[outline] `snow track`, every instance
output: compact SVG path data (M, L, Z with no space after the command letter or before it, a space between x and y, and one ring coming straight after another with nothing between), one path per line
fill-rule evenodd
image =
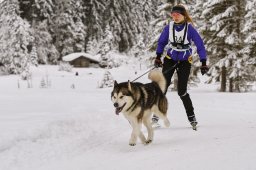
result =
M1 140L0 145L0 169L8 169L8 167L12 167L12 169L37 169L40 164L42 166L46 164L52 163L58 160L67 160L71 159L96 148L100 148L108 146L111 141L120 135L120 131L115 128L111 127L107 127L103 124L97 125L93 125L97 122L87 122L86 119L80 118L70 120L65 120L55 121L45 125L35 130L28 132L25 131L17 136L10 140ZM98 120L98 122L104 122L99 120ZM6 157L8 160L4 161ZM96 129L95 126L99 126Z
M48 69L54 76L51 89L13 89L17 79L13 77L0 77L3 82L0 87L0 170L121 170L139 170L143 169L154 170L158 169L179 170L206 170L226 169L239 170L243 169L250 170L256 169L255 162L256 154L255 135L256 123L255 108L256 93L217 93L210 89L193 89L189 92L195 107L195 112L199 123L197 131L192 130L186 116L182 103L176 92L168 92L167 97L169 101L168 117L171 124L170 128L164 128L156 129L153 143L145 146L139 140L136 146L132 147L128 145L131 132L131 128L128 122L122 115L116 116L110 98L111 88L103 89L97 89L97 81L103 73L95 71L95 75L87 74L87 69L79 73L80 77L76 77L69 75L60 76L52 67ZM75 82L76 89L71 89L69 85ZM41 81L41 75L34 78ZM119 72L114 72L120 76L124 76ZM144 127L143 132L147 133ZM34 87L38 86L34 82Z

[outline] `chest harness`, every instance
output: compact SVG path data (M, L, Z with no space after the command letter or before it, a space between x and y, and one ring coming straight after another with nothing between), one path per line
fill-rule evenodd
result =
M188 24L186 21L184 28L180 31L176 31L174 27L174 23L172 20L169 25L169 47L176 51L186 51L190 49L191 47L191 45L189 41L188 40L187 34L188 28Z

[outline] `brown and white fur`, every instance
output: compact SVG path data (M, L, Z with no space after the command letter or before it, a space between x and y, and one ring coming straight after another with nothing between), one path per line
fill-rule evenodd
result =
M166 86L166 81L161 71L154 70L149 73L148 78L153 81L147 84L127 82L120 83L118 84L115 80L114 88L111 94L111 98L115 108L116 108L116 113L118 116L121 111L125 117L130 123L132 127L132 132L130 140L128 144L132 146L136 145L137 139L139 137L143 144L150 144L153 140L153 129L151 123L151 118L153 113L163 120L166 127L169 127L170 123L167 117L168 102L166 97L164 93ZM148 133L147 140L141 130L142 126L142 122L147 129Z

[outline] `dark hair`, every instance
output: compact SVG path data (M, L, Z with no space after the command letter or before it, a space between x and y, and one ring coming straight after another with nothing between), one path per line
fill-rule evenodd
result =
M182 6L179 6L177 5L173 7L171 13L172 13L176 12L181 14L185 16L186 9Z

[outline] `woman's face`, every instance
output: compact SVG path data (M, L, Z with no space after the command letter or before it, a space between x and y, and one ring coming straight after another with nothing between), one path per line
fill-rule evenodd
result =
M176 23L180 23L184 21L185 19L185 18L182 14L175 12L170 14L172 15L171 16L174 22Z

